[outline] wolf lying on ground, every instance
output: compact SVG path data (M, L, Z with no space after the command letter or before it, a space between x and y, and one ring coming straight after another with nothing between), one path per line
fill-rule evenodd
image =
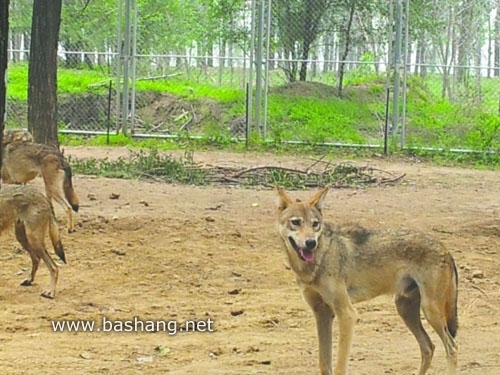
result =
M458 330L457 315L457 297L458 279L456 266L451 255L441 244L421 234L403 230L368 230L357 225L335 226L323 221L322 208L328 188L320 191L306 202L295 202L282 189L278 187L279 233L284 243L287 258L304 298L313 310L317 326L320 370L322 375L332 375L332 320L337 315L339 322L339 331L335 375L346 375L354 325L356 319L353 304L371 299L382 294L394 294L398 313L417 340L421 350L421 362L418 374L425 375L430 365L435 347L422 325L420 315L421 308L427 320L443 342L446 351L448 375L456 374L457 358L457 346L454 339Z
M74 227L72 210L78 213L79 205L79 201L72 184L72 170L62 153L52 146L30 142L31 133L21 130L4 131L3 150L3 159L1 171L1 176L4 183L11 184L25 184L39 175L43 178L47 196L60 204L67 211L67 222L68 232L72 232Z
M40 259L44 261L51 275L51 280L50 287L40 295L47 298L54 298L58 276L58 270L57 266L48 253L45 246L45 237L48 230L48 232L55 251L59 258L66 263L65 253L60 238L51 202L41 193L33 187L25 185L12 185L2 184L0 187L0 233L15 225L15 234L18 241L21 245L30 255L32 262L32 267L30 277L23 281L21 285L26 286L32 285L39 265Z

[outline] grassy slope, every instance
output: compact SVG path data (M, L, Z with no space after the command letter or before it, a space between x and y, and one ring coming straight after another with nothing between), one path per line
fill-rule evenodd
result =
M339 98L335 87L320 83L296 83L270 89L268 109L268 121L267 136L275 141L298 140L314 144L328 142L382 144L382 138L385 110L385 92L383 79L369 75L352 80L347 77L343 98ZM439 98L439 83L436 79L424 81L415 78L409 80L407 107L407 146L458 148L468 148L478 150L498 150L500 146L500 120L496 114L491 113L485 105L455 105ZM226 118L243 117L245 113L245 94L243 90L198 83L176 78L160 81L137 81L137 90L165 92L181 96L183 100L194 101L210 98L222 103L227 111ZM60 95L69 94L96 93L105 94L110 77L98 71L60 69L58 76L58 90ZM26 101L27 66L10 66L8 74L9 79L8 98ZM208 137L216 135L219 140L229 135L226 123L207 124L204 132ZM487 82L485 87L492 84ZM490 103L485 99L483 103Z

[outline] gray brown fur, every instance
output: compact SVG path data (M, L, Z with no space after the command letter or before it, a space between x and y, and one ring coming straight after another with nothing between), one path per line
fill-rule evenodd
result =
M45 245L45 237L48 230L54 249L59 258L64 262L66 261L64 249L60 239L57 223L54 216L53 208L50 201L44 195L34 188L26 185L14 185L2 184L0 188L0 233L14 226L16 238L21 245L30 255L32 262L32 266L30 277L24 280L20 285L27 286L32 285L41 259L44 261L51 275L51 282L49 288L42 292L42 296L48 298L54 298L58 276L58 267L47 251Z
M3 139L3 143L4 147L7 144L15 142L32 142L34 141L33 137L29 131L22 129L8 129L4 131Z
M43 177L46 193L49 199L53 199L63 207L67 214L67 222L68 232L72 232L74 227L72 210L78 213L79 205L79 201L72 183L72 172L69 164L62 154L56 148L46 145L25 141L21 134L17 136L8 134L8 132L3 135L8 142L3 144L3 159L1 173L3 183L11 184L25 184L39 175Z
M321 375L343 375L347 373L348 362L356 316L353 304L385 294L394 294L398 313L417 340L421 353L421 363L417 374L425 375L430 366L435 347L422 325L420 315L421 308L426 318L443 342L447 358L447 375L456 374L457 358L457 346L454 338L457 332L457 302L458 280L456 266L450 253L438 242L423 234L406 230L369 230L355 224L333 225L323 221L322 210L327 188L321 190L306 202L294 202L282 189L278 188L279 229L288 262L294 272L303 296L313 310L317 325L320 369ZM332 373L332 323L335 315L339 322L339 334L335 369Z

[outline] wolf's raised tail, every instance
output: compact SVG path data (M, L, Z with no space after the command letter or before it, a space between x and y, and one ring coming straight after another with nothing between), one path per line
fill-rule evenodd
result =
M458 327L458 309L457 305L458 299L458 273L456 265L453 259L451 259L451 264L453 275L453 287L449 292L447 303L446 305L447 309L446 313L447 323L447 328L452 337L455 338L457 333Z
M59 235L59 231L58 226L52 204L50 204L51 208L51 213L49 223L49 235L55 252L60 259L66 264L66 259L64 249Z
M63 188L65 196L71 207L73 211L78 212L79 208L79 201L77 196L73 188L72 181L72 172L71 168L69 164L65 163L63 167L64 172L65 176L63 184Z

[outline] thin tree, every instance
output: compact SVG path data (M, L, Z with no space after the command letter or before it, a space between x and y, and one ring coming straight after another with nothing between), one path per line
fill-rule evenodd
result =
M57 127L57 54L61 14L62 0L53 0L49 1L39 0L34 0L33 8L28 79L29 84L28 93L28 128L36 142L52 145L58 148L59 146Z
M296 81L298 72L300 81L305 81L307 77L308 63L312 48L319 36L323 32L322 25L323 19L335 2L332 0L277 0L273 2L273 12L275 16L277 32L286 59L292 61L285 61L285 65L281 67L284 71L290 83ZM300 70L298 67L298 60L300 60Z
M340 61L338 77L339 77L338 84L338 96L342 98L343 92L343 84L345 69L346 62L350 48L351 41L351 30L353 22L353 17L355 12L356 6L355 2L353 1L350 7L348 19L347 24L345 28L344 35L345 41L344 46L344 50Z
M2 155L3 133L5 125L6 107L6 82L5 80L7 68L7 49L8 41L9 19L9 0L0 0L0 170L2 163Z

